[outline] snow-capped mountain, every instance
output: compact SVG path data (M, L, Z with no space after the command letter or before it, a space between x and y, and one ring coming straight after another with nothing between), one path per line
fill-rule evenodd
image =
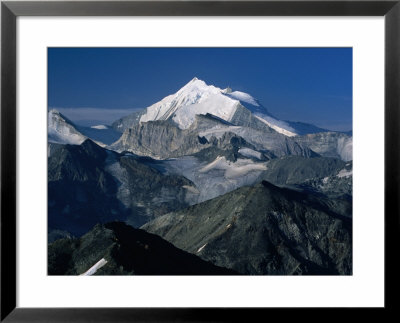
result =
M230 121L234 113L239 102L231 99L223 94L221 89L213 86L208 86L204 81L194 78L176 93L167 97L147 108L146 113L141 116L140 122L144 122L158 120L166 120L171 119L182 129L187 129L195 121L195 115L209 113L226 121Z
M67 144L79 145L87 139L91 139L101 146L109 145L118 140L121 134L113 129L112 127L104 125L100 125L89 127L85 127L76 125L70 120L58 111L55 109L51 109L48 113L48 140L50 143Z
M262 123L278 132L287 136L294 136L309 133L321 132L326 130L310 125L308 128L303 125L280 120L269 113L267 109L263 106L253 97L250 94L238 91L233 91L229 88L223 89L207 84L203 81L195 77L188 83L175 93L148 107L140 113L136 113L116 121L112 126L117 130L123 132L126 128L138 123L159 120L171 120L181 129L188 129L195 120L196 115L203 115L210 114L223 120L229 122L236 124L239 115L243 114L243 109L250 111L252 115ZM305 129L311 132L304 132Z
M323 156L339 158L347 161L352 159L352 137L346 134L328 131L306 123L278 120L256 99L248 93L233 91L229 88L223 89L211 85L207 85L204 81L194 78L177 92L142 110L115 121L111 126L118 132L123 133L119 140L114 142L110 147L118 151L129 151L137 154L159 159L191 155L203 149L215 138L219 138L226 133L234 133L255 147L259 152L266 151L277 157L292 155L312 156L314 152ZM199 141L198 137L206 138Z
M276 119L257 99L248 93L215 87L195 78L177 92L146 108L116 121L110 126L99 124L89 127L78 126L54 109L48 112L48 273L56 275L189 274L230 274L265 275L313 274L352 275L351 219L352 215L352 134L332 132L307 124ZM66 264L65 257L72 260Z
M79 145L80 144L88 138L77 130L75 125L67 118L55 109L51 109L48 113L48 141L54 143Z

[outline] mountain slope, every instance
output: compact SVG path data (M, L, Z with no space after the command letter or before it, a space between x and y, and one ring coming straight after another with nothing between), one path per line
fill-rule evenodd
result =
M242 92L229 89L221 89L211 85L207 85L204 81L200 80L195 77L188 83L175 93L148 107L142 111L136 112L124 118L119 119L112 125L114 129L121 132L136 125L141 122L145 122L159 120L169 120L173 122L181 129L188 129L194 121L196 115L201 115L210 114L236 125L244 125L249 126L249 122L265 129L272 129L277 132L289 136L302 135L306 129L313 133L325 130L314 126L306 128L304 123L300 127L295 123L290 123L278 119L271 115L268 110L249 94ZM246 109L250 114L250 120L245 124L243 113Z
M330 198L343 198L351 201L352 197L352 162L347 163L337 158L329 158L325 157L305 158L298 156L288 156L283 158L270 160L266 164L266 170L258 177L277 185L304 190Z
M68 144L73 144L77 145L81 143L88 138L77 130L75 125L67 118L56 110L54 108L48 112L48 141L53 143Z
M309 134L302 136L298 136L294 139L299 143L311 149L322 156L340 158L345 161L349 161L353 159L352 152L352 148L353 140L351 135L337 132L322 132L324 133Z
M98 225L79 239L64 239L58 240L48 245L48 275L55 275L173 275L230 275L238 273L231 270L219 267L203 260L196 256L183 251L157 236L132 227L120 222L113 222L102 225Z
M90 139L97 143L99 145L103 147L110 145L121 137L121 134L110 127L106 126L85 127L76 125L70 120L54 108L48 111L48 143L68 144L77 145L82 144L85 140Z
M336 175L339 171L345 167L346 163L340 159L334 158L319 157L311 158L305 158L298 156L288 156L280 159L273 159L267 162L266 165L267 170L263 174L263 179L264 179L277 185L282 185L299 184L311 179L319 178L323 178L327 176Z
M48 159L48 219L49 231L56 229L67 231L75 235L79 235L85 232L97 222L109 221L118 218L117 212L120 208L120 203L115 196L118 189L117 184L109 173L104 170L103 164L107 155L106 151L91 141L87 140L81 145L58 145L52 148L52 151Z
M137 154L159 159L173 158L195 154L205 149L208 149L218 144L220 139L234 134L242 143L244 148L248 148L255 149L271 157L290 155L299 155L309 157L317 155L307 147L300 144L288 137L278 133L271 129L267 131L264 129L258 130L245 126L236 126L209 114L204 115L196 115L193 122L189 128L185 129L181 129L169 121L165 120L150 121L137 124L128 129L126 129L119 140L109 147L117 151L129 151Z
M130 151L136 154L152 157L152 158L163 159L188 155L195 153L206 147L210 146L207 142L203 141L196 133L191 133L187 130L183 130L179 128L167 121L156 120L137 124L126 130L124 132L120 139L111 146L114 149L118 151Z
M130 114L115 121L111 124L111 127L116 131L123 133L125 129L127 129L139 123L140 121L141 116L146 113L146 109L142 109L144 110L136 111Z
M142 229L160 236L182 249L197 255L219 266L233 269L244 274L265 274L280 275L303 274L352 274L352 237L350 203L345 201L319 198L314 196L277 187L265 181L253 187L243 187L224 195L177 212L165 215L144 225Z
M352 162L348 162L338 171L332 173L322 178L323 177L309 179L296 185L301 189L313 192L320 193L327 197L332 198L339 198L346 199L352 202L353 188L353 181L352 166Z
M148 160L129 154L120 154L104 149L90 140L86 140L80 145L70 145L50 144L48 163L48 194L49 230L58 230L67 231L78 236L86 232L96 223L117 220L124 220L135 226L141 225L154 217L185 206L189 205L193 195L193 184L184 177L177 175L165 175L149 165Z
M129 151L133 153L158 159L173 158L196 154L204 149L210 149L212 137L219 138L226 133L230 132L246 141L258 154L266 153L270 158L294 155L309 157L321 156L340 158L345 161L352 160L352 137L343 133L333 132L305 123L280 120L276 118L252 96L246 93L229 89L221 89L211 85L207 85L204 81L194 78L180 90L143 110L130 115L115 122L113 126L115 130L123 133L119 140L114 143L110 148L120 151Z
M305 145L300 144L292 138L281 134L275 131L271 128L265 128L265 125L260 127L255 123L249 111L247 111L247 117L237 116L237 123L241 124L240 126L225 122L209 122L207 116L197 116L196 121L189 129L193 132L197 133L200 137L204 137L208 140L213 137L219 138L228 132L233 133L239 137L243 138L247 143L252 145L256 151L265 152L271 157L280 157L288 155L297 155L307 157L317 156L317 154ZM238 111L242 111L240 108Z

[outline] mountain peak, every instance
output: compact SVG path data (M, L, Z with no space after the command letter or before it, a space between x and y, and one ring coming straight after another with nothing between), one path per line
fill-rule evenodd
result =
M194 78L181 88L177 93L183 93L195 91L198 92L204 92L209 90L214 88L216 88L207 84L202 80L201 80L196 77L194 77Z
M59 116L60 113L57 109L53 108L48 111L50 115L51 114L58 114Z
M226 88L223 90L222 89L222 93L227 94L232 93L232 88L228 87Z
M53 108L48 111L48 115L49 123L57 121L58 122L64 122L74 127L75 127L75 124L65 116L56 109L54 108Z
M303 133L297 125L283 121L275 117L254 97L248 93L234 90L229 87L223 89L207 83L197 77L194 77L175 93L167 96L161 100L148 107L138 115L137 114L130 116L134 123L141 123L156 120L172 120L180 129L188 129L195 120L195 116L209 114L236 125L240 118L248 118L248 113L251 113L251 122L263 128L268 127L286 136L295 136ZM124 126L121 130L121 125L119 122L116 130L120 132L128 127ZM249 120L246 121L241 121L248 124ZM236 118L234 123L232 118Z
M52 109L48 111L48 140L49 142L65 144L80 144L87 138L78 131L75 127L74 123L67 118L56 109Z

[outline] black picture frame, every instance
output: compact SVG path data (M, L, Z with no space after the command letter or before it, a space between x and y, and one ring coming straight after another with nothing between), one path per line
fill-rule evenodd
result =
M399 236L399 212L400 200L399 187L400 173L399 169L400 161L399 129L400 115L400 0L390 1L385 0L375 1L272 1L264 0L260 1L64 1L1 1L1 283L1 321L8 322L174 322L199 322L244 321L252 321L259 317L266 319L265 310L274 311L283 315L289 308L274 309L214 308L79 308L17 308L16 273L16 162L16 136L17 132L16 117L16 20L18 16L384 16L385 20L385 258L385 307L367 311L369 318L378 317L382 319L381 314L396 310L397 300L394 293L399 285L396 261L398 256ZM335 310L326 308L327 315L344 319ZM310 315L306 309L290 308L298 315ZM345 309L348 311L360 309Z

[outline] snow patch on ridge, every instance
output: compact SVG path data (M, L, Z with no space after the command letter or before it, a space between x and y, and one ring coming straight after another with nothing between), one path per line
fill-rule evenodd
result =
M94 275L97 271L98 270L104 266L108 261L103 258L100 260L94 265L84 273L79 276L89 276Z
M199 132L199 136L201 137L205 137L208 140L213 136L217 138L218 139L222 138L223 135L227 132L231 132L235 133L235 131L240 129L243 127L239 126L222 126L224 127L218 126L216 126L201 132Z
M241 154L246 157L251 157L255 158L260 159L262 158L262 154L259 152L249 148L241 148L237 151Z
M214 161L205 166L199 170L200 173L204 173L209 172L213 170L224 170L225 174L224 175L226 179L234 179L245 175L253 171L262 171L267 169L265 164L261 163L255 163L251 160L247 159L238 159L235 163L227 161L225 157L218 156Z
M295 130L289 126L286 122L275 119L269 116L263 115L255 115L256 118L267 125L272 128L279 133L291 137L296 136Z
M250 94L238 91L233 91L235 92L227 93L226 96L227 96L240 101L250 104L254 106L260 106L256 99L251 96Z
M337 177L341 178L345 177L349 177L352 176L353 172L352 170L342 169L337 175Z
M198 253L202 251L207 244L208 243L205 244L198 249L197 252Z

